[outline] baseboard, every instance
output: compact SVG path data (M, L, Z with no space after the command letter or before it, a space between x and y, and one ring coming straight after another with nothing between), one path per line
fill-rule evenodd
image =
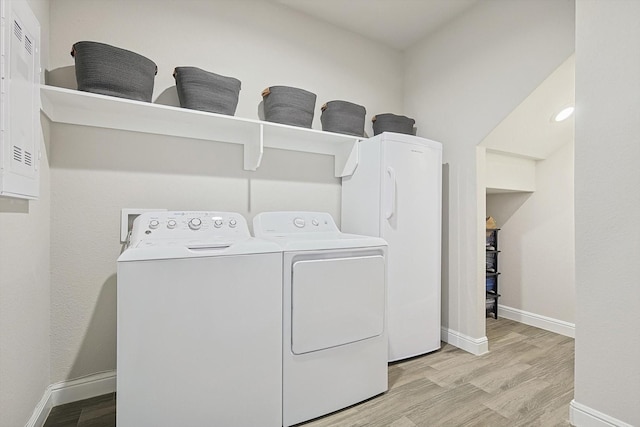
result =
M556 319L551 318L506 306L502 305L498 305L498 316L525 324L563 335L568 337L575 338L575 324Z
M104 394L111 393L116 391L116 371L112 370L95 374L72 380L59 382L48 386L44 393L43 397L36 407L30 419L24 427L41 427L43 426L50 411L54 406L94 397Z
M570 404L570 421L571 425L579 427L632 427L632 425L619 420L600 412L585 405L579 403L574 400L573 399Z
M465 335L453 330L443 327L441 329L441 340L475 355L481 355L488 352L488 340L486 336L478 339Z
M26 424L25 427L41 427L43 426L50 411L53 406L52 401L51 386L48 386L45 390L42 398L34 410L31 417Z

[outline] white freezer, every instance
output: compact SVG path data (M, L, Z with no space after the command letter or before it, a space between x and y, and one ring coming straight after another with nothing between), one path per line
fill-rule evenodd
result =
M384 133L359 143L360 162L355 172L351 177L342 178L342 231L380 237L388 242L388 315L389 361L399 360L440 349L441 259L442 158L442 147L440 143L409 135L390 133Z

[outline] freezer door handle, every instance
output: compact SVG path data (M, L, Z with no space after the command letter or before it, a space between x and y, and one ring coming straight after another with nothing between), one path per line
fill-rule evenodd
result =
M387 167L388 184L386 187L386 196L385 215L386 219L390 219L394 215L396 208L396 174L394 168L390 167Z

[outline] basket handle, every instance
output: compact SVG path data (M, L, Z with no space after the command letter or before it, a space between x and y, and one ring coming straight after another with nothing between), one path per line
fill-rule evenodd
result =
M268 87L266 88L262 91L262 97L265 97L269 95L270 93L270 88Z

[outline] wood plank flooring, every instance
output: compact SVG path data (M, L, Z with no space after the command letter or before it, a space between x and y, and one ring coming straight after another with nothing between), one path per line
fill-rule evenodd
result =
M43 427L115 427L116 423L116 408L115 393L111 393L100 396L53 407Z
M306 427L443 427L482 426L493 427L538 426L543 427L568 426L569 403L573 397L574 369L574 339L508 320L487 318L487 324L490 352L482 356L474 356L447 344L439 351L420 357L392 364L389 368L389 391L365 402L300 425ZM115 427L115 393L53 408L44 427Z

